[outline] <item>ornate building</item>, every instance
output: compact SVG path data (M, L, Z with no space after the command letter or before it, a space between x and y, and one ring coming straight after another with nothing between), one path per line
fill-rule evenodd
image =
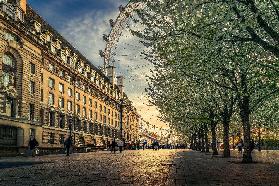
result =
M40 148L48 150L61 149L65 138L71 134L74 138L76 145L90 145L103 146L114 138L120 138L121 132L126 141L138 140L139 116L126 95L122 90L122 77L118 77L117 85L114 84L114 72L110 68L107 76L86 59L83 55L72 46L56 31L49 25L23 0L0 0L0 123L0 149L22 152L28 145L30 135L34 135L39 143Z

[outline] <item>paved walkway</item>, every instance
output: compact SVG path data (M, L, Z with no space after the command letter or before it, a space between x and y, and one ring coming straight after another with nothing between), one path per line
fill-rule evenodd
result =
M200 153L188 150L162 150L156 151L148 150L142 151L125 151L121 154L111 154L108 152L97 152L81 154L75 154L69 157L62 155L53 155L33 158L29 157L8 158L0 159L0 185L6 186L13 185L96 185L106 185L110 186L117 185L151 185L149 186L164 185L170 186L177 185L260 185L279 185L279 163L276 159L269 159L253 164L241 164L237 154L233 152L233 157L228 159L219 157L213 157L209 154ZM279 151L269 152L278 157ZM261 158L256 152L255 156ZM266 152L261 153L266 155Z

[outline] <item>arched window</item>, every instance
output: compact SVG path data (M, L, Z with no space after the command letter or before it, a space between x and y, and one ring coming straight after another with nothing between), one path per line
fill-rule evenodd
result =
M15 84L15 69L16 71L15 64L15 60L13 56L9 54L4 54L3 57L3 65L2 70L3 68L3 74L2 79L4 87L10 86L14 86Z
M3 64L4 64L13 68L15 67L15 62L14 57L8 54L4 54L3 59Z

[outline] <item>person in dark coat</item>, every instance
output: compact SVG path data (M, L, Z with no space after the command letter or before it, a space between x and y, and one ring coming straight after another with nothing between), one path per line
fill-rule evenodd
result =
M64 145L66 149L66 156L69 156L70 149L72 145L72 139L73 138L69 137L65 140Z
M30 150L33 157L35 156L35 149L38 145L38 143L34 136L32 136L34 135L30 136L29 146L29 150Z
M115 140L114 138L111 144L111 153L114 152L115 154L116 150L116 145L117 145Z

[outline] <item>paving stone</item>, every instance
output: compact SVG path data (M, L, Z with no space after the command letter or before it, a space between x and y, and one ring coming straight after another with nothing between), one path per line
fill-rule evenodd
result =
M251 164L240 164L241 159L239 155L236 151L232 151L232 157L227 159L220 156L212 158L212 156L207 154L186 150L162 150L156 151L148 150L140 151L126 151L122 154L112 154L108 152L97 152L78 154L72 154L69 158L62 155L55 155L30 158L23 157L9 158L10 159L1 158L0 163L0 186L19 185L93 185L110 185L137 185L141 186L145 185L158 186L189 185L250 185L278 185L279 181L279 151L265 152L259 153L255 151L253 155L255 160L259 163ZM1 167L3 161L6 166ZM29 162L23 164L22 162ZM267 156L272 155L272 157Z

